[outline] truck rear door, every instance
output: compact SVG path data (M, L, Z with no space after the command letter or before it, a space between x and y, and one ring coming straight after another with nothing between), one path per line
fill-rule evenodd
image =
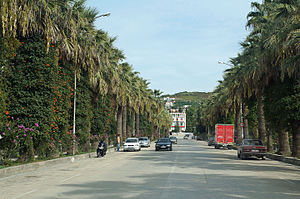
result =
M234 126L232 125L226 125L226 142L227 144L231 144L232 145L234 141Z
M217 126L216 124L216 142L219 144L223 144L224 142L224 132L225 130L224 125L222 125L218 124Z

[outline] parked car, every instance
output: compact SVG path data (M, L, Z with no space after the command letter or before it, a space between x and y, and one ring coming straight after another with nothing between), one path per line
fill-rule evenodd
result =
M172 143L169 138L161 138L156 142L155 149L156 151L163 150L167 150L172 151Z
M187 135L184 135L183 139L188 139L189 138L189 134L185 134Z
M126 151L140 151L141 149L141 145L139 143L139 139L137 138L127 138L123 146L123 150Z
M208 141L208 146L214 146L215 145L215 141L214 137L210 137Z
M238 158L244 159L248 158L252 156L255 156L259 158L265 159L266 152L266 148L261 140L253 139L244 139L240 145L238 146L237 155Z
M172 137L171 135L170 140L172 143L173 144L177 144L177 137L173 136Z
M142 147L150 147L150 141L148 137L139 137L139 143L141 146Z
M201 136L197 136L196 139L196 140L201 141L203 140Z

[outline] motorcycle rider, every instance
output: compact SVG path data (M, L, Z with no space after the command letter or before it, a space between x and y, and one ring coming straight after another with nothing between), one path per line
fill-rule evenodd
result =
M97 150L97 157L100 157L101 154L101 157L105 157L103 156L106 155L107 147L106 143L101 139L98 145Z

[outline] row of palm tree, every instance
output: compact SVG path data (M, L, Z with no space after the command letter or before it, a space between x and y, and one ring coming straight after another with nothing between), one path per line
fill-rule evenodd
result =
M224 80L220 81L209 100L205 102L202 108L202 122L210 126L218 122L234 122L236 142L240 143L242 139L252 137L261 139L268 144L268 150L272 152L274 148L274 144L278 144L278 153L286 155L290 155L290 148L292 148L292 156L300 157L300 110L299 106L300 98L299 82L300 76L300 0L265 0L261 3L255 2L251 4L253 9L247 16L248 19L246 27L251 31L243 43L241 43L242 51L238 56L230 60L232 67L224 72ZM240 122L244 124L241 128Z
M75 73L75 77L79 82L83 73L88 74L90 85L94 100L108 95L115 112L114 112L117 122L117 133L123 138L129 136L150 135L154 138L160 136L160 133L167 133L171 123L170 115L164 109L163 103L159 98L154 91L149 88L149 82L138 75L130 64L124 62L125 56L121 50L117 49L114 45L115 38L110 37L105 31L96 29L94 23L96 19L102 16L94 9L85 6L85 0L0 0L0 10L1 20L0 24L1 42L2 46L6 53L1 62L3 72L5 67L9 68L14 64L9 61L14 57L16 52L24 39L37 35L42 38L46 46L46 50L50 52L51 46L56 45L57 59L63 68L68 66ZM153 132L140 132L140 117L144 117L153 128ZM132 128L128 130L127 119L128 116L132 117ZM4 111L6 105L3 103L1 107ZM6 89L0 89L2 91Z

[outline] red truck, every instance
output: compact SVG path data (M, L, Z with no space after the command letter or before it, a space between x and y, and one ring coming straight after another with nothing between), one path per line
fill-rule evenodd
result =
M215 127L215 148L218 149L222 147L227 147L228 149L232 149L234 140L234 125L232 124L216 124Z

